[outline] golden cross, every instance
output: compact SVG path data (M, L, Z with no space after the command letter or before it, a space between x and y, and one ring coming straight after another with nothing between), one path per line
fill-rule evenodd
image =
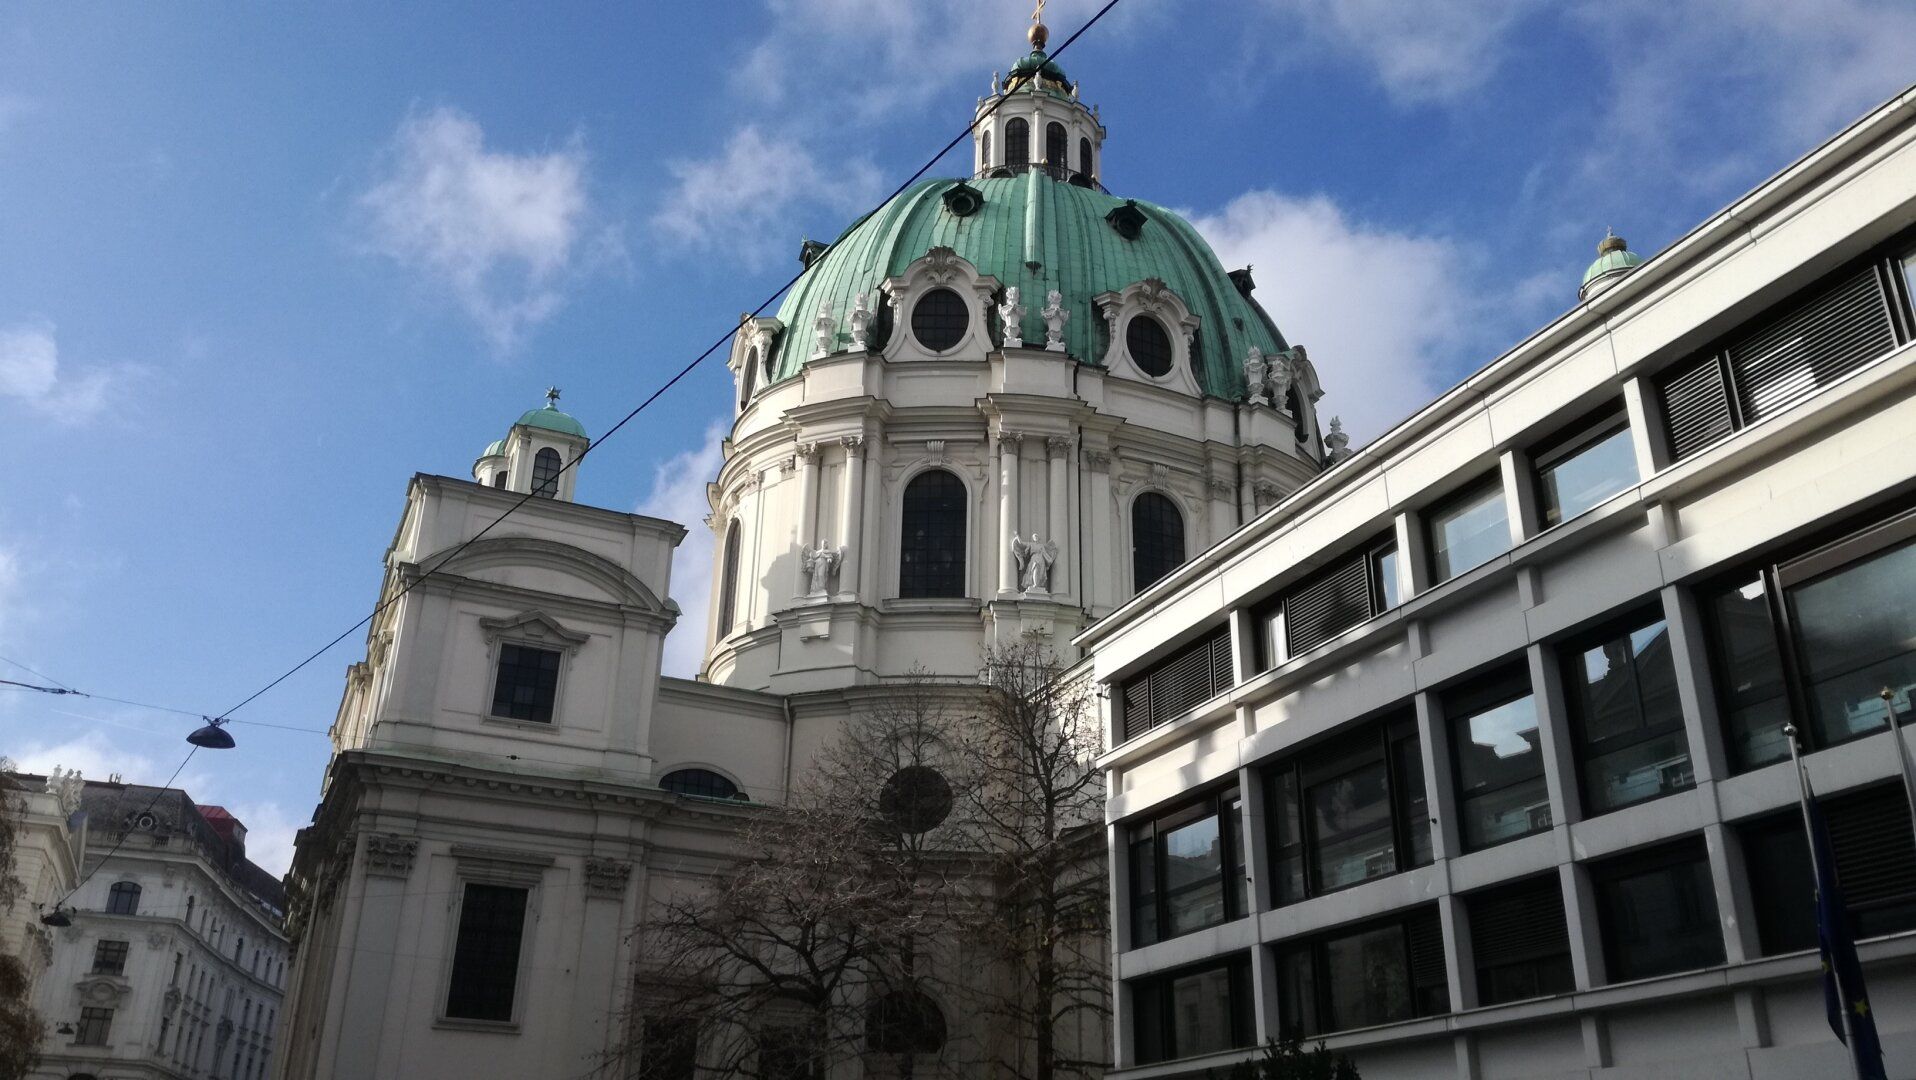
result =
M1034 23L1040 23L1042 20L1042 15L1045 5L1046 0L1036 0L1036 5L1030 19Z

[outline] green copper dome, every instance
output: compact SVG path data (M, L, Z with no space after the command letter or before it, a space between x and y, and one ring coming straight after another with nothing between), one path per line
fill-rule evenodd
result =
M1579 292L1587 290L1592 283L1601 278L1619 275L1641 264L1643 260L1641 256L1629 250L1625 241L1611 233L1598 245L1598 257L1590 265L1583 276Z
M1054 61L1050 60L1042 50L1035 51L1017 61L1011 69L1010 76L1012 80L1028 77L1036 73L1046 80L1063 85L1068 81L1061 67Z
M549 402L545 407L526 411L515 424L559 432L580 438L587 438L585 429L575 418L557 409L556 404Z
M486 447L475 463L492 457L503 456L505 452L505 440L495 440Z
M1043 170L1033 169L1009 178L921 181L847 229L827 254L812 264L788 294L777 313L785 328L775 348L774 379L791 378L809 358L814 341L810 328L821 304L830 303L839 325L839 349L849 348L849 316L856 294L864 291L875 308L879 285L937 247L947 247L1004 286L1019 286L1026 311L1023 340L1042 343L1045 328L1040 313L1049 290L1058 290L1071 314L1063 335L1068 354L1082 363L1097 364L1105 355L1107 328L1092 299L1151 278L1163 281L1201 321L1194 341L1198 381L1205 393L1234 400L1244 396L1243 360L1253 344L1269 354L1289 347L1262 307L1241 293L1205 240L1183 218L1161 207L1054 180ZM964 182L983 196L981 207L961 217L946 206L944 194ZM1141 215L1142 225L1129 240L1109 217L1120 210L1117 221Z

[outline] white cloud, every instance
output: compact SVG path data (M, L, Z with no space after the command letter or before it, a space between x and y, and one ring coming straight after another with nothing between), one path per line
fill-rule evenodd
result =
M1358 56L1373 68L1380 83L1395 100L1407 103L1455 100L1478 88L1494 74L1507 48L1506 36L1540 5L1539 0L1423 0L1412 4L1399 0L1268 0L1269 7L1301 28L1315 42L1338 52Z
M1426 403L1466 370L1490 359L1467 351L1483 345L1473 315L1489 306L1489 299L1460 273L1472 257L1448 239L1399 232L1352 219L1327 196L1296 197L1259 189L1239 196L1213 215L1192 218L1226 266L1253 265L1260 299L1291 343L1305 345L1326 389L1322 412L1342 417L1357 446Z
M407 117L398 128L379 179L359 199L371 249L422 275L429 285L446 291L498 349L509 349L528 329L550 317L562 304L565 283L618 251L609 231L595 234L585 177L586 154L579 136L550 152L520 154L487 148L480 124L460 111L444 107Z
M60 423L77 423L93 418L104 409L117 372L98 368L75 376L62 371L54 325L41 319L0 328L0 397L17 399Z
M716 157L668 163L676 182L652 222L667 239L685 247L722 250L754 267L766 265L778 252L795 253L798 238L791 218L804 210L825 210L837 216L865 208L880 195L878 173L867 161L850 161L826 168L796 139L768 136L753 124L737 130Z
M708 429L700 446L679 453L656 467L651 489L638 506L636 512L677 522L687 527L689 533L674 554L671 594L681 609L680 619L666 640L662 665L664 674L690 678L697 674L703 662L713 569L713 536L703 520L710 514L706 485L716 478L723 461L723 441L729 424L719 420Z

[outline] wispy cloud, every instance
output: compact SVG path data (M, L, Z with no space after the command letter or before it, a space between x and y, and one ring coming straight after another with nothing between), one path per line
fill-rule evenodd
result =
M835 163L828 169L798 140L768 135L752 124L736 131L716 155L704 159L675 161L667 164L675 183L652 222L667 240L687 248L720 252L755 268L768 264L779 252L796 253L798 238L794 219L808 211L828 211L838 216L864 208L881 194L879 174L866 160Z
M456 109L442 107L408 116L399 126L375 182L360 197L368 247L419 275L427 286L447 293L498 350L508 350L531 328L551 317L563 304L566 284L618 254L616 234L597 223L587 188L585 147L578 134L549 152L516 153L488 148L480 123Z
M44 320L32 320L0 329L0 398L9 398L33 408L36 413L60 423L75 424L95 418L107 404L116 377L127 369L96 368L77 374L62 370L55 326Z
M656 467L650 491L637 507L637 512L678 522L688 528L688 535L674 553L672 594L683 614L665 642L662 665L664 674L690 678L696 675L703 661L713 568L713 535L703 520L711 512L705 486L716 477L723 462L722 442L730 423L718 420L706 432L700 445L679 453Z
M1507 37L1525 18L1542 7L1540 0L1422 0L1416 4L1397 0L1266 0L1266 7L1321 46L1359 58L1373 67L1378 81L1394 100L1404 103L1455 101L1480 87L1496 72L1508 46Z

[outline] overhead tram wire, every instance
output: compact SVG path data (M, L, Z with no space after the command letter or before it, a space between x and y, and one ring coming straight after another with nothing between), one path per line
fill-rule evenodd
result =
M111 696L77 689L39 672L32 672L37 676L57 685L47 686L0 678L0 687L35 691L53 695L70 696L192 717L211 722L213 717L199 711L178 708ZM312 727L224 717L220 723L234 723L279 730L324 735L328 734L327 730Z
M434 564L403 585L394 595L377 603L369 613L272 680L211 720L215 724L231 722L231 715L278 686L371 622L537 496L529 490L497 517ZM558 478L579 464L712 355L738 332L735 323L578 455L563 464L548 483L556 485ZM1009 98L1009 93L1000 93L972 121L878 203L881 207L923 177L948 153L973 134L980 123L994 114ZM1055 60L1121 2L1109 0L1047 56ZM809 269L807 265L772 292L749 313L756 318L794 286ZM55 904L55 910L82 887L131 834L129 828L101 861ZM169 786L199 749L196 745L168 780ZM830 254L844 234L825 247L813 261ZM164 794L165 785L148 807L149 811Z

